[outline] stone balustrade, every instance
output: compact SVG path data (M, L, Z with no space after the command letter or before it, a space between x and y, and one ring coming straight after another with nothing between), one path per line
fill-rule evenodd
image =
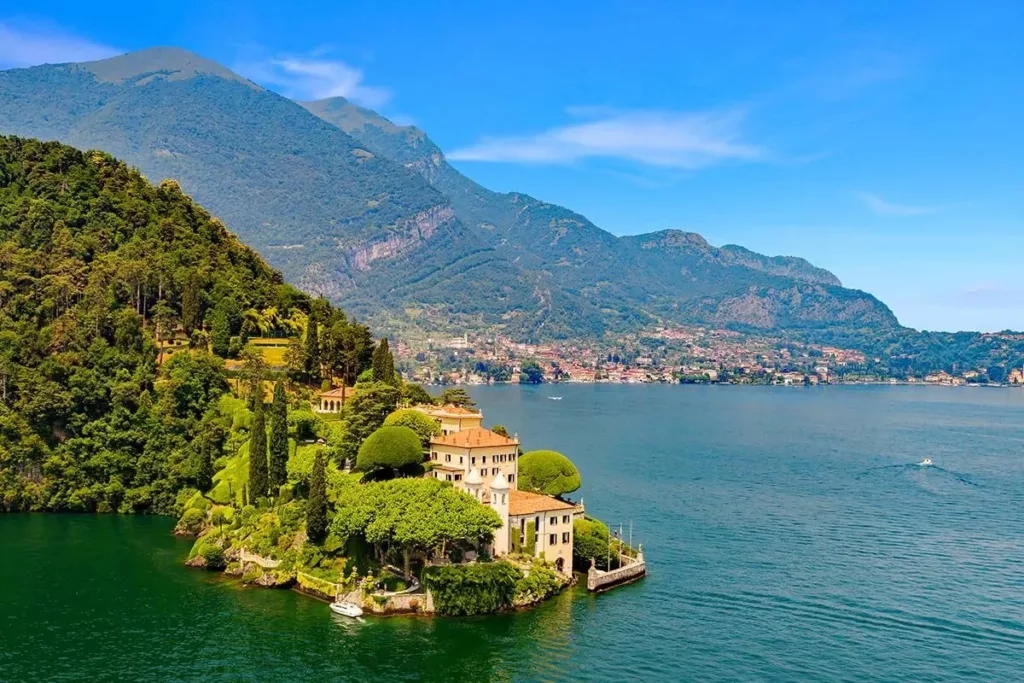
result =
M616 569L605 571L597 570L593 558L587 577L587 587L589 591L600 591L609 589L617 585L634 581L645 575L646 571L646 565L643 552L643 546L641 545L635 558L631 558L625 555L620 555L620 561L625 562L622 566Z

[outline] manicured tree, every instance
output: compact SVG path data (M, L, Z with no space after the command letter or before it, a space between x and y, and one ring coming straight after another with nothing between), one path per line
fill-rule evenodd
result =
M384 426L403 426L412 429L419 437L423 448L428 449L431 438L440 434L440 427L433 419L418 410L404 409L390 414L384 421Z
M320 380L320 346L318 336L318 320L315 307L310 313L307 322L306 336L304 348L305 352L304 361L304 367L308 382L312 385L316 385Z
M495 433L508 438L510 436L507 428L499 424L491 426L490 430Z
M581 482L578 470L570 460L558 452L546 450L529 451L520 458L518 466L519 480L518 489L554 496L561 496L579 489Z
M363 443L359 449L355 468L364 472L393 471L421 463L423 459L423 451L420 439L416 432L406 426L385 426L374 431Z
M254 401L254 407L249 440L249 495L253 503L266 496L269 490L268 475L267 442L262 391L262 385L257 385Z
M579 571L589 570L591 559L595 560L598 569L606 569L609 550L609 543L610 537L608 527L599 520L588 518L574 520L573 525L574 538L573 549L573 558L574 568Z
M326 457L322 449L316 453L311 474L306 523L307 533L309 540L315 543L322 543L326 537L328 528L327 511L326 478Z
M289 452L287 404L283 383L279 380L275 385L271 407L271 431L269 449L269 480L271 492L276 493L279 487L287 483L287 473L286 469Z

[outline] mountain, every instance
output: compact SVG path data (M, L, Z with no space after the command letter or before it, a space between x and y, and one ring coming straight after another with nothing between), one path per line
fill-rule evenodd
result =
M763 256L738 247L711 248L699 236L672 231L618 239L571 210L518 193L494 193L461 174L421 130L392 123L377 113L338 98L298 104L267 90L204 58L176 48L155 48L96 62L43 66L0 72L0 132L59 140L78 147L102 149L128 161L152 179L173 178L293 282L311 293L324 295L393 332L492 329L520 339L579 337L633 331L661 322L692 322L782 329L898 327L889 309L868 294L843 288L835 276L800 259Z

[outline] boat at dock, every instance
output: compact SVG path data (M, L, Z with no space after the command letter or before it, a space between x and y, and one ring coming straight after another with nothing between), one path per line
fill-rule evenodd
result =
M335 602L330 604L330 608L334 613L353 618L359 617L363 615L363 611L359 606L347 601L343 601L341 602Z

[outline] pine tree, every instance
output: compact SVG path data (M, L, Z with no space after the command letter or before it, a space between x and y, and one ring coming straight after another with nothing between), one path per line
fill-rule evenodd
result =
M280 380L275 385L271 407L270 427L271 431L269 449L269 479L271 492L276 493L281 485L287 484L287 472L286 467L289 453L287 411L287 402L283 384Z
M249 444L249 493L251 499L254 503L267 495L269 489L268 480L267 445L264 410L262 391L262 386L258 386L255 397Z
M316 314L316 308L310 311L307 323L306 337L304 346L305 354L304 362L307 379L311 385L316 385L320 380L320 348L318 336L318 318Z
M322 449L316 454L311 475L309 497L307 505L307 533L309 540L315 543L321 543L327 535L327 507L326 484L326 458Z

